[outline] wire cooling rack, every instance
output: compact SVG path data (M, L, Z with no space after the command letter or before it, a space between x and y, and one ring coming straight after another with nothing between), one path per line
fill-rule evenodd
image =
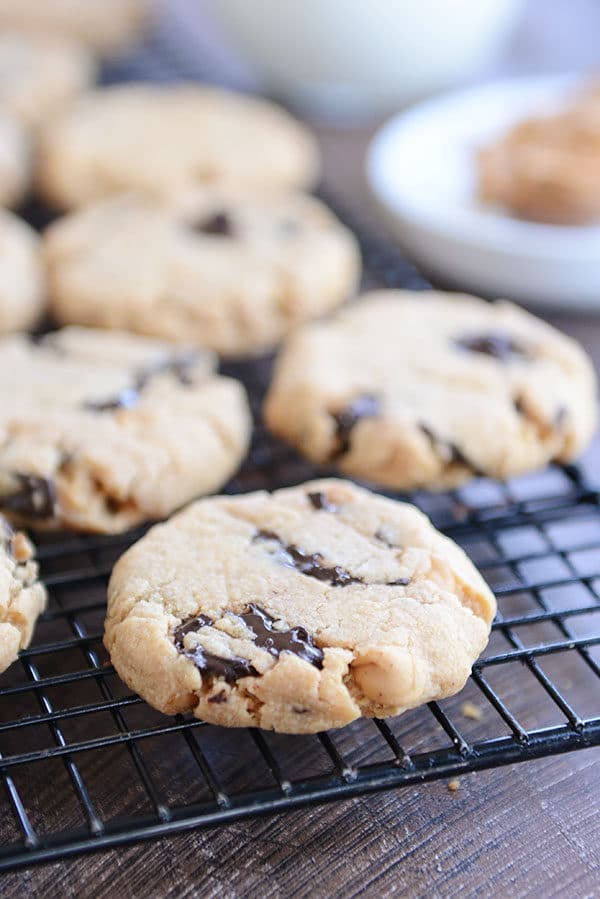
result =
M463 546L497 593L499 610L488 647L461 695L386 721L360 721L334 733L295 737L249 730L227 731L184 716L169 718L156 713L122 684L110 664L102 644L106 584L113 562L142 531L118 537L39 537L39 556L51 599L30 647L0 678L0 855L0 871L189 830L488 768L600 744L600 496L595 476L599 454L595 449L579 467L555 468L504 484L480 479L461 490L441 495L416 494L410 498L445 532ZM298 483L319 473L288 448L269 437L257 421L252 449L245 467L227 489L234 492ZM337 209L358 234L363 251L368 285L427 287L416 271L393 247L373 238ZM268 380L271 362L267 359L227 367L247 385L256 414ZM154 46L150 57L163 75L166 65Z

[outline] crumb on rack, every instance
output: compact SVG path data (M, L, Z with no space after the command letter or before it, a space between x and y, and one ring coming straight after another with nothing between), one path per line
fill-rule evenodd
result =
M455 778L455 779L450 780L447 786L449 791L452 792L457 792L460 788L461 784L459 779Z
M470 701L467 701L461 704L461 711L463 716L468 719L477 720L481 720L483 716L481 708Z

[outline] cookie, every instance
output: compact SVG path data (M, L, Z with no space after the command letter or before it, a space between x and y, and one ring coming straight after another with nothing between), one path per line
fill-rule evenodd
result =
M58 321L126 330L205 345L227 356L250 355L272 347L296 324L324 313L339 305L357 285L361 258L354 238L319 201L302 194L240 195L207 188L168 206L127 194L105 200L58 220L45 234L44 251L53 314Z
M96 66L92 55L87 49L70 41L38 35L29 35L25 33L0 31L0 106L28 126L36 126L45 119L51 117L91 85L95 78Z
M191 499L218 488L233 474L245 454L250 434L250 416L243 387L239 382L213 374L214 358L206 352L178 349L165 343L125 334L69 328L35 342L21 335L0 340L0 381L4 387L0 415L0 510L13 521L41 529L67 528L103 532L119 532L146 520L162 518Z
M201 500L147 534L117 562L110 581L105 643L119 676L154 707L169 714L191 711L198 717L224 726L253 726L289 733L310 733L340 727L361 716L392 716L428 701L454 694L463 687L473 663L487 643L496 600L465 554L414 507L378 496L344 481L322 480L283 490Z
M17 657L19 650L28 647L36 621L46 604L46 591L37 579L38 567L34 559L33 546L22 532L15 533L6 520L0 516L0 672L4 671Z
M132 190L158 196L207 184L228 183L260 189L304 187L315 180L318 166L316 145L309 132L283 110L263 100L196 85L161 86L146 84L128 84L99 89L88 94L46 126L41 135L38 186L48 202L58 208L76 207L115 193Z
M31 141L26 129L14 116L2 110L0 114L0 207L13 207L23 200L29 187L31 172Z
M0 0L0 29L21 29L47 35L54 35L80 41L101 52L109 55L122 50L137 39L149 21L154 0Z
M600 116L592 111L590 99L590 109L581 101L554 116L530 119L519 123L492 145L484 148L479 152L478 159L480 198L486 203L505 207L518 217L540 222L567 225L585 224L600 218Z
M507 478L540 468L550 461L569 462L588 444L596 425L596 381L590 361L577 343L509 302L488 303L473 297L432 292L380 291L368 295L330 322L304 327L292 337L279 358L264 409L267 426L314 461L339 468L345 473L399 490L452 488L476 476Z
M45 305L45 290L38 235L29 225L6 210L0 210L0 333L30 328L39 320Z

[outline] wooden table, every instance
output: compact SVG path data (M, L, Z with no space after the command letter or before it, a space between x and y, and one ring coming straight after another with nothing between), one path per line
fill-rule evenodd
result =
M458 792L451 792L444 781L210 830L9 875L2 880L2 895L114 897L136 896L352 896L360 894L441 897L460 896L591 896L600 893L600 749L591 750L462 777ZM382 226L370 202L362 174L362 160L369 133L320 130L327 184L377 229ZM600 320L564 315L559 322L564 329L579 336L600 363Z

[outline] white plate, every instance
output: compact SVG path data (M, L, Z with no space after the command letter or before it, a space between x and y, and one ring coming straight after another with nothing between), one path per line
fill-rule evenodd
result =
M428 101L391 119L375 136L368 155L367 174L373 191L403 247L426 272L450 286L546 306L600 309L600 226L569 227L531 223L517 220L498 210L482 206L477 199L474 155L478 147L487 143L520 118L554 111L582 79L564 76L515 79L461 91Z

